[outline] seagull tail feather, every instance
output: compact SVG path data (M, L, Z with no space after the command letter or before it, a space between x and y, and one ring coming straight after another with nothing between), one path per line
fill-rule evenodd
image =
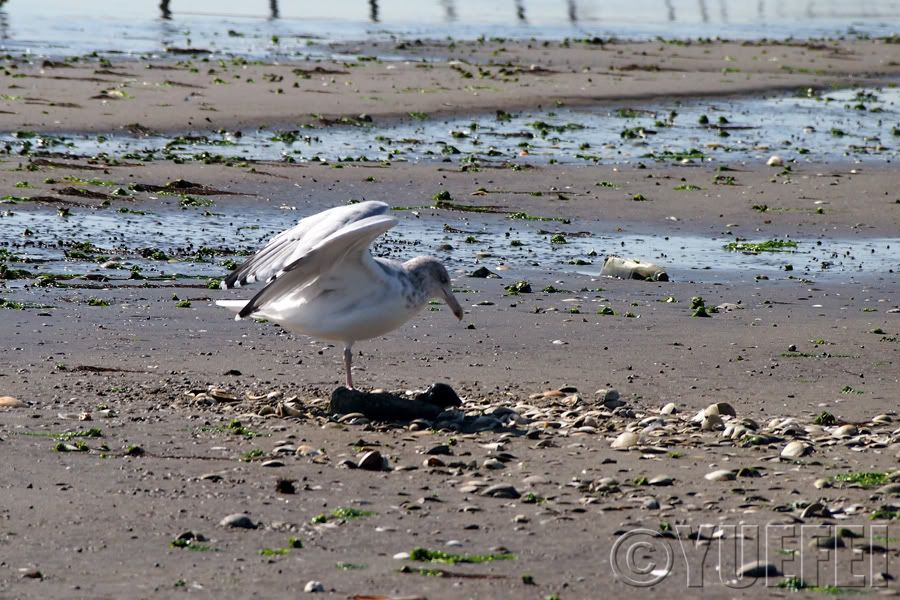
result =
M230 310L236 313L240 313L241 309L247 304L247 300L217 300L215 303L216 305L221 306ZM241 320L240 314L236 314L235 320Z

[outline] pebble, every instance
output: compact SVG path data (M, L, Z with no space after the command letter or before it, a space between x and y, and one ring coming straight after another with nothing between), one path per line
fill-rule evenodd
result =
M217 388L212 388L207 392L207 395L216 400L220 402L227 402L229 403L238 402L240 399L223 389Z
M784 160L780 156L776 155L772 155L766 162L767 166L784 166Z
M678 410L676 405L673 401L664 406L660 411L660 414L667 415L675 414Z
M717 403L711 404L703 411L704 416L710 416L714 415L719 416L725 416L736 417L736 412L732 405L726 402L721 402Z
M716 431L724 429L724 422L718 414L711 414L704 417L701 423L701 431Z
M831 536L820 537L816 535L810 542L810 547L815 548L833 549L844 548L845 544L841 537Z
M654 486L669 486L673 484L673 479L665 475L658 475L648 480L648 484Z
M706 480L713 481L727 481L734 480L736 476L735 471L726 469L718 470L709 473L704 476Z
M612 442L611 446L612 448L621 450L628 449L637 445L639 440L639 437L637 433L627 431L622 433Z
M393 555L393 559L398 560L405 560L409 559L410 555L409 552L400 552Z
M811 446L802 441L794 440L787 444L780 454L782 458L798 458L807 454L810 450Z
M318 581L312 580L308 581L304 587L304 592L309 593L316 593L325 591L324 585Z
M546 477L539 475L532 475L524 478L521 482L526 486L531 486L550 483Z
M513 486L505 484L495 484L489 486L482 491L479 495L498 498L509 498L513 499L518 498L522 495Z
M814 517L827 517L830 515L830 511L820 502L813 502L803 510L800 516L801 519L806 519Z
M893 496L900 495L900 483L890 483L881 487L876 490L877 493L883 495L891 495Z
M321 450L308 445L300 445L296 451L296 455L304 457L309 457L311 458L320 456L325 453Z
M595 397L601 402L605 404L611 402L615 402L620 400L620 395L618 391L614 388L601 388L595 391Z
M275 468L282 467L285 465L281 460L268 460L261 463L260 466L270 468Z
M817 489L822 489L832 487L832 484L829 478L820 478L815 480L813 485Z
M375 450L371 450L363 454L359 460L357 466L360 469L372 471L378 471L385 470L386 465L386 461L379 451Z
M499 460L495 458L487 458L482 464L482 468L493 470L497 470L504 469L505 465Z
M476 278L501 278L498 274L494 273L485 267L481 266L469 274L469 277Z
M20 570L22 578L35 579L43 579L43 575L41 571L35 568L25 568Z
M850 424L846 424L835 429L831 434L835 437L850 437L858 435L859 431L855 425Z
M423 392L414 396L416 401L424 402L438 406L445 409L453 407L458 407L462 405L462 401L452 387L444 383L434 383Z
M748 577L752 578L767 577L776 577L781 576L781 572L779 570L774 564L761 561L752 561L741 566L737 573L738 577Z
M17 408L26 407L25 403L12 396L2 396L0 399L0 408Z
M220 521L220 526L234 528L255 529L259 526L253 522L247 514L241 513L236 513L227 516Z
M657 499L650 497L645 500L642 504L642 508L649 510L657 510L661 507Z

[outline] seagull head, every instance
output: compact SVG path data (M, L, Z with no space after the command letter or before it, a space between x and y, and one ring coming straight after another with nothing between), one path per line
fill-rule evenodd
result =
M426 290L429 298L443 299L460 321L463 317L463 309L453 293L449 274L444 266L436 258L425 256L420 256L407 261L404 265L411 276L415 280Z

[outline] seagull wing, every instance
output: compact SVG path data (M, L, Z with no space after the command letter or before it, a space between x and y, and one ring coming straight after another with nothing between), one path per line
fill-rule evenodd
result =
M369 251L369 246L373 240L387 231L399 221L393 217L382 214L378 214L348 223L314 245L301 256L275 273L270 283L246 304L239 313L238 318L247 317L264 305L281 298L316 281L320 276L334 269L340 264L353 262L355 266L363 268L374 275L378 269Z
M369 201L345 206L339 206L302 219L297 225L273 237L254 255L225 278L221 285L224 290L260 281L269 282L277 273L304 256L332 235L357 222L376 216L388 213L390 206L382 202Z

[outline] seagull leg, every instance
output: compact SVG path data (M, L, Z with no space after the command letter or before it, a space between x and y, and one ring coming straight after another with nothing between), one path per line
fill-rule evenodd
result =
M347 344L344 349L344 362L346 377L346 385L348 389L353 390L352 375L351 371L352 351L352 344Z

